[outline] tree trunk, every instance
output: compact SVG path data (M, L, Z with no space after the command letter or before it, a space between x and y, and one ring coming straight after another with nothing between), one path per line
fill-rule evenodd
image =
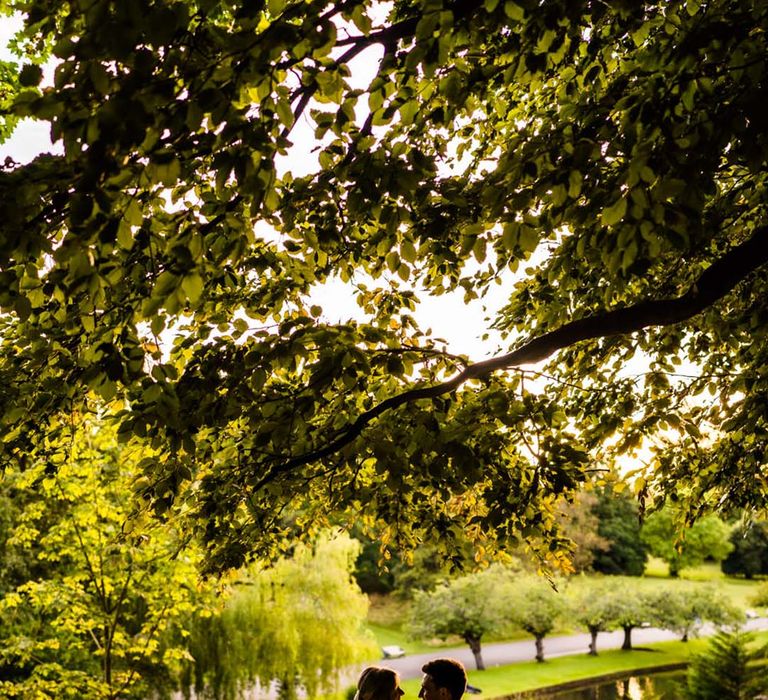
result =
M623 626L624 636L624 640L621 649L624 650L632 650L631 633L634 626Z
M483 661L481 647L481 642L480 638L470 634L464 634L464 640L469 646L473 654L475 660L477 671L485 670L485 666Z
M277 697L281 700L296 700L297 696L295 678L289 678L287 676L279 681L277 692Z
M591 639L590 638L589 649L588 655L597 656L598 654L596 645L599 628L592 626L588 627Z
M669 563L669 576L672 578L679 578L680 563L677 559L673 558Z
M688 630L685 630L681 639L682 642L688 642L688 634L689 636Z
M544 662L543 643L543 637L537 636L535 640L536 652L536 662L540 663Z

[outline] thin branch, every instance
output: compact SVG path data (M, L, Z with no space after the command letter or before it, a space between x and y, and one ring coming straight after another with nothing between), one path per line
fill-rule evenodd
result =
M350 47L335 59L333 68L345 65L361 53L374 45L383 44L394 49L397 41L407 38L413 38L418 24L422 17L420 15L399 21L378 31L365 35L359 35L338 40L334 46L339 47ZM310 85L300 87L292 97L292 101L300 97L293 113L294 117L293 125L284 127L280 138L287 138L296 123L306 108L319 86L316 81ZM452 8L455 18L462 18L470 15L482 4L477 0L458 1ZM372 120L370 114L358 138L370 134Z

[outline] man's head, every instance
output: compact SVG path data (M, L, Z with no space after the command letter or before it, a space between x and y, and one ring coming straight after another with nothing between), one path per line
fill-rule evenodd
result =
M467 679L465 669L459 661L448 658L440 658L428 662L421 668L424 675L419 695L422 700L460 700L466 689Z

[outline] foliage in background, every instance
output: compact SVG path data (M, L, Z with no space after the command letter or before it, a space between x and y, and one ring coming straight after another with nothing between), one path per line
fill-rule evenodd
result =
M597 657L597 637L600 632L611 631L617 626L620 609L616 595L618 586L608 579L591 579L588 585L582 585L581 589L572 603L573 614L577 622L585 627L590 634L589 655ZM628 595L633 595L631 589L624 588L624 592Z
M117 444L114 432L104 425L86 424L73 433L68 458L54 469L44 462L29 465L24 473L6 472L0 486L0 502L6 506L0 516L0 564L0 695L10 698L66 698L109 700L168 696L180 686L187 694L194 686L199 697L234 699L254 681L280 680L286 697L301 684L312 693L334 687L339 670L377 653L364 627L368 601L350 578L359 545L345 536L320 538L313 547L298 545L292 557L264 570L254 566L221 594L220 585L199 579L200 556L177 531L172 511L162 521L137 511L131 495L141 474L138 462L155 458L147 449L138 453Z
M550 583L542 578L534 579L530 578L514 581L512 600L508 603L511 607L512 621L535 638L536 661L542 663L544 659L543 639L552 632L559 620L565 613L568 607L563 595L553 589Z
M647 548L640 538L640 521L637 502L625 490L610 486L597 491L597 502L593 508L598 520L597 534L608 542L608 547L593 552L593 568L602 574L642 576L647 560Z
M337 691L341 672L352 664L376 657L378 650L364 627L368 605L367 599L352 579L352 570L360 549L357 542L343 535L321 537L312 547L298 544L291 558L281 559L269 568L254 566L240 574L231 586L222 608L215 614L198 615L190 631L189 649L192 659L184 675L183 686L186 698L194 691L195 697L231 700L242 697L255 683L267 688L273 679L279 681L280 698L294 698L301 687L312 697Z
M721 632L714 636L705 651L693 657L688 670L686 699L691 700L750 700L768 692L768 647L755 648L749 644L753 639L753 635L739 631Z
M752 605L764 607L768 607L768 580L767 582L762 583L753 594L749 601Z
M665 507L648 516L643 525L640 535L652 554L664 560L669 566L670 576L677 577L682 568L698 565L708 559L720 562L731 552L733 546L730 540L731 528L716 515L705 516L683 530L679 512L670 507Z
M744 613L712 588L708 587L707 588L679 589L656 592L651 601L652 621L655 626L674 631L681 635L681 641L686 641L705 623L713 623L716 627L733 626L744 621Z
M400 560L397 553L391 554L389 560L384 560L381 546L374 536L369 536L358 527L352 529L351 534L360 544L360 552L356 560L353 574L356 582L362 591L367 594L384 594L392 592L396 584L396 577L392 567L396 567Z
M722 562L721 567L724 573L730 575L742 575L748 579L762 575L768 575L768 521L756 521L735 527L731 533L730 539L733 549Z
M596 509L598 502L598 496L592 492L586 491L581 491L576 493L572 500L563 502L559 508L559 514L563 535L572 541L571 566L574 572L591 571L596 557L600 554L604 555L618 544L610 540L600 533L601 522Z
M128 497L138 472L138 458L153 459L151 452L138 456L116 446L113 431L85 426L73 436L69 457L53 469L45 463L30 464L24 473L6 473L1 489L5 498L21 493L23 507L7 511L5 562L23 562L10 567L13 574L0 599L0 658L3 670L0 690L5 698L145 698L150 691L161 697L172 691L186 648L181 630L192 611L205 604L212 592L197 582L198 557L188 549L172 522L142 521L131 518L134 505Z
M624 634L621 650L632 650L632 631L636 628L648 623L653 619L653 594L633 586L627 586L610 590L605 594L606 604L612 612L612 626L621 629Z

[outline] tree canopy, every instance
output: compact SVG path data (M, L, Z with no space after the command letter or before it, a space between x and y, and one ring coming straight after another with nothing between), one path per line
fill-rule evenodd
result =
M720 562L726 558L733 548L730 538L732 528L722 521L718 516L710 514L699 519L679 539L675 534L680 531L680 526L675 521L678 514L666 507L650 515L644 524L640 534L642 539L647 545L652 554L662 559L668 564L670 576L678 577L682 568L699 565L708 559Z
M509 628L513 619L512 590L515 584L511 571L497 565L478 573L465 575L440 584L432 592L418 591L414 598L409 627L410 634L416 638L429 640L437 637L443 639L457 635L471 648L478 671L485 669L482 653L482 638L488 634L501 633Z
M199 581L197 549L185 546L184 537L173 526L150 519L131 518L130 484L136 475L136 455L115 446L114 436L106 430L94 431L86 427L75 436L70 460L53 474L41 464L22 473L8 471L0 487L3 497L17 504L6 512L9 522L8 536L3 543L1 564L7 571L0 594L0 696L7 698L86 698L140 700L151 694L158 698L171 697L189 649L185 630L193 613L210 615L215 606L215 585Z
M594 511L598 518L597 534L608 541L608 549L595 551L593 566L596 571L606 574L621 574L641 576L644 572L648 556L647 547L640 537L641 523L637 501L624 490L608 488L599 491Z
M730 539L733 549L721 563L721 570L728 575L743 575L749 580L756 576L768 574L768 521L757 521L748 526L739 523L731 532Z
M90 410L115 420L123 440L148 441L158 453L136 485L137 502L161 510L180 502L207 544L209 570L237 566L250 554L274 556L289 538L346 518L389 524L382 543L440 542L450 556L457 533L468 533L482 548L524 540L558 548L554 503L618 455L649 447L654 452L638 494L676 498L694 515L706 507L765 507L767 277L765 96L768 8L759 0L611 0L402 0L384 5L367 0L176 0L2 1L0 9L23 14L19 68L0 67L0 136L24 116L48 122L58 152L0 168L0 457L6 462L62 464L73 423ZM488 325L503 337L497 356L485 359L451 355L414 314L418 299L460 290L470 302L501 294L506 302ZM347 284L361 310L358 318L336 323L312 298L316 288L335 279ZM357 85L361 60L376 64L371 80ZM43 81L42 62L54 64L52 81Z

